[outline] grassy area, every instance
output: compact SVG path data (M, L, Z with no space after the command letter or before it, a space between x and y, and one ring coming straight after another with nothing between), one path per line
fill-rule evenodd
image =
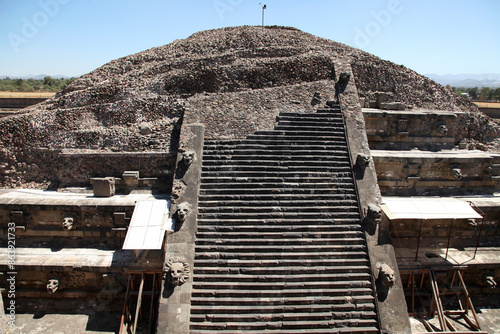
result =
M0 92L0 98L49 98L56 94L53 92Z
M473 102L480 108L495 108L500 109L500 103L498 102Z

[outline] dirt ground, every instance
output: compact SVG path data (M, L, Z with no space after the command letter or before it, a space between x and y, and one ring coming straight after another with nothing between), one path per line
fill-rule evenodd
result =
M497 309L476 307L477 314L479 323L482 331L485 331L489 333L494 334L500 333L500 309ZM463 330L464 331L472 331L471 327L467 323L463 318L455 317L448 317L448 318L457 331ZM422 321L413 317L410 317L411 324L412 328L412 333L426 333L428 332L422 322ZM437 331L439 327L439 323L437 317L435 317L430 319L426 318L427 322L432 326L433 326L435 331ZM468 316L472 317L470 312Z
M2 323L4 332L0 331L0 333L13 334L71 334L75 333L96 334L115 334L119 329L120 320L117 314L113 321L110 321L110 315L106 313L102 314L97 313L92 315L84 314L20 314L16 315L16 326L12 327L4 322Z

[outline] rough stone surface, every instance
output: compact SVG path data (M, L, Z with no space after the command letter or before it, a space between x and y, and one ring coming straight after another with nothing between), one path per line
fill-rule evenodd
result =
M367 138L364 119L359 102L359 96L356 87L357 81L352 79L340 97L341 108L346 118L347 137L350 149L351 161L356 161L357 154L364 154L368 156L370 151ZM381 329L390 333L407 333L411 332L401 279L398 274L395 278L395 283L390 292L383 289L377 289L377 302ZM385 263L391 266L397 272L397 262L389 229L387 224L364 224L365 233L372 271L377 267L377 263ZM376 170L373 166L362 170L353 168L358 192L358 199L361 207L366 207L370 204L381 204L381 194L377 182ZM336 67L339 72L352 73L351 66L340 62Z
M387 103L398 102L417 109L421 108L469 112L468 132L471 144L483 143L486 149L494 148L498 137L498 127L469 102L456 96L441 86L411 70L351 47L305 33L293 28L275 27L235 27L199 32L186 39L115 60L78 79L51 99L26 109L20 114L3 118L0 123L0 187L23 187L30 183L32 187L45 188L50 182L47 175L35 176L33 172L22 173L37 167L43 169L54 160L47 155L40 158L32 155L33 148L91 149L101 151L176 151L178 130L184 113L192 103L187 119L206 121L208 136L242 137L257 129L270 128L269 121L282 110L311 109L310 103L315 92L320 92L323 99L328 100L332 90L324 94L324 81L331 81L337 70L334 65L339 62L351 64L353 69L351 79L356 81L360 95L371 101L377 92L386 92ZM149 130L141 127L148 123ZM211 100L212 104L203 104Z
M181 257L190 268L194 267L195 237L197 228L198 198L202 163L201 159L195 159L190 168L183 174L175 173L174 187L182 183L184 187L177 187L177 191L171 207L171 215L173 215L179 203L189 202L191 213L187 215L182 223L178 222L175 233L168 234L166 238L165 256L167 260ZM159 307L157 333L187 333L189 329L189 322L191 294L193 283L192 275L181 286L173 286L166 277L163 281ZM196 156L202 157L204 133L205 128L201 125L191 125L183 127L180 143L180 148L184 151L193 151ZM182 161L182 153L178 153L178 160Z

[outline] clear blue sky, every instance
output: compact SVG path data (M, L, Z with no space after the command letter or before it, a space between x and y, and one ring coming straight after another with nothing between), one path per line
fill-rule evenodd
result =
M500 0L460 0L281 0L142 0L0 0L0 75L17 75L40 74L78 76L86 73L114 59L187 37L198 31L229 26L248 25L259 25L261 21L262 5L266 3L265 24L292 26L309 33L360 48L383 58L406 66L423 74L453 74L472 73L477 74L500 73Z

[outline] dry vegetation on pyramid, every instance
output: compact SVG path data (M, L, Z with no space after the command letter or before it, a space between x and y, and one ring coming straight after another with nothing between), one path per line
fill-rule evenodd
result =
M360 50L290 28L278 27L236 27L199 32L188 38L115 60L79 78L48 101L26 109L22 114L0 120L0 183L1 187L42 186L47 184L46 173L41 173L47 166L41 164L39 153L72 151L127 152L176 151L177 145L176 134L186 110L193 114L198 113L195 107L207 96L217 96L225 105L216 105L218 113L229 113L236 107L247 106L249 111L261 109L262 99L253 99L251 95L264 92L273 101L283 105L298 101L288 101L289 96L283 95L283 87L307 87L311 88L333 80L336 62L350 63L360 97L373 97L375 92L388 92L389 101L401 102L414 109L462 111L471 113L471 124L464 124L464 130L474 139L488 144L499 136L497 128L470 103L456 96L445 88L407 68L384 60ZM204 115L203 120L209 119L211 115ZM234 97L237 103L230 101Z

